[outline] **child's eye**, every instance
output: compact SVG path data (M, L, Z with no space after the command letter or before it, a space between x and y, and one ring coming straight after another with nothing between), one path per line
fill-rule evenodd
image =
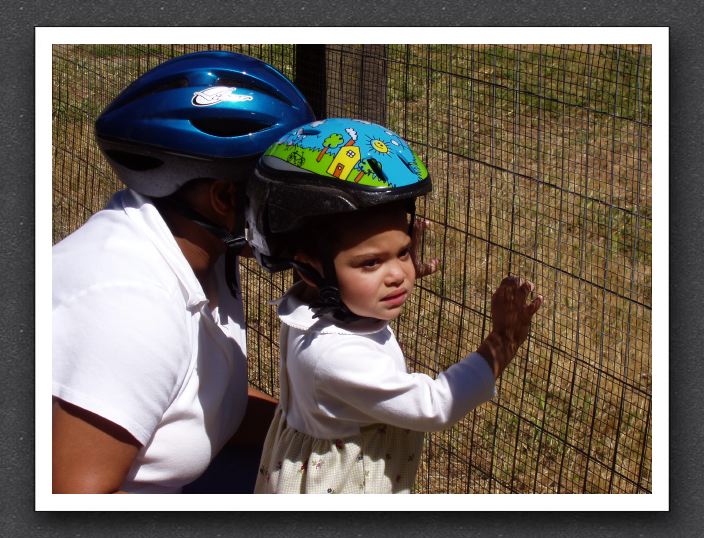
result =
M410 255L410 248L405 248L399 254L399 256L401 259L405 259L409 257Z
M369 259L362 262L362 267L367 268L372 268L376 267L379 263L379 259Z

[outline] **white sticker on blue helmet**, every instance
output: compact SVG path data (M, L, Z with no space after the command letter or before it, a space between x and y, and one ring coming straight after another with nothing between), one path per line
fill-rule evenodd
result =
M233 87L219 86L214 86L201 91L195 92L192 99L192 104L195 106L210 106L222 102L235 102L252 101L254 96L249 95L237 94L236 92L237 88Z

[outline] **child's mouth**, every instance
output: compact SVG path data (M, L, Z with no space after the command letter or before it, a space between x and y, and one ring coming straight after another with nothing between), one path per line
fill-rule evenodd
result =
M396 292L395 292L386 296L381 301L390 306L398 306L404 303L407 295L407 290L401 290Z

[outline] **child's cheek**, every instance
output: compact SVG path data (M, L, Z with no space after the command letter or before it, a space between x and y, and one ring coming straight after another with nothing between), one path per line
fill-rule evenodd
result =
M358 303L362 303L368 300L373 299L376 295L376 286L373 279L368 274L360 273L353 278L349 279L341 291L343 300L348 299L351 301Z

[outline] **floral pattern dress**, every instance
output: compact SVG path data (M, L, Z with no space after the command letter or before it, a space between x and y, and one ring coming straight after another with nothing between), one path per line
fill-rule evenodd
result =
M255 493L409 493L415 479L423 443L423 433L381 424L363 427L359 435L345 439L317 439L287 426L284 407L280 405L276 412L263 452L256 484Z
M285 407L279 403L264 447L255 489L255 493L409 493L415 479L423 444L424 433L382 424L376 424L361 428L360 435L344 439L318 439L287 426Z

